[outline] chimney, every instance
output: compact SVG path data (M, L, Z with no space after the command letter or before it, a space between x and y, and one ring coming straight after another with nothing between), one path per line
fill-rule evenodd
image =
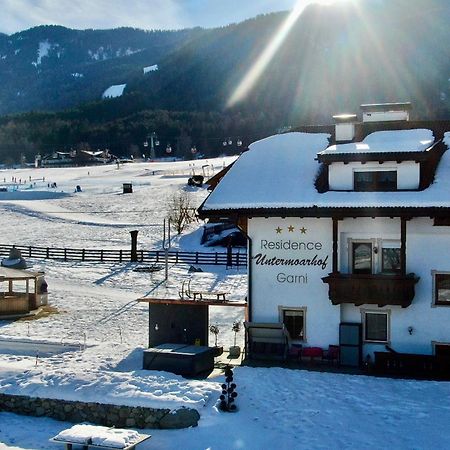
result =
M403 103L390 103L368 104L362 104L361 106L363 123L372 122L401 121L409 121L409 113L412 108L411 102L405 102Z
M335 139L336 143L341 142L349 142L353 140L355 136L355 124L357 121L357 114L340 114L338 115L334 115L333 118L335 122Z

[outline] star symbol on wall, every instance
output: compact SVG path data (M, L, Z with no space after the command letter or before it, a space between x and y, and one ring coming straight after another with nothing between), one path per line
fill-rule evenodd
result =
M293 232L294 230L294 226L290 225L288 228L288 230L289 232Z
M282 230L282 228L280 228L279 226L275 229L277 234L280 234Z
M307 229L305 227L301 227L300 230L301 234L306 234Z

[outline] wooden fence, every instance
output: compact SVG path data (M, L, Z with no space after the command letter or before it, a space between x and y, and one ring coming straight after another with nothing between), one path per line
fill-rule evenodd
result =
M10 250L14 247L21 251L22 257L27 258L37 258L70 261L103 262L112 263L131 262L131 250L113 249L79 249L46 247L24 246L0 244L0 257L8 257ZM225 251L220 253L169 251L168 254L168 263L173 264L181 263L188 264L205 264L212 265L243 266L247 266L247 256L246 252L234 252L229 256ZM161 263L165 261L165 250L137 250L137 256L138 262L147 263Z

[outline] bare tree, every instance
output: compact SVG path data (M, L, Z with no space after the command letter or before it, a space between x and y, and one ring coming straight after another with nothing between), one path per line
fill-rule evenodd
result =
M195 220L195 208L192 207L191 200L188 193L180 190L175 193L169 198L168 207L168 216L172 225L175 229L178 235L184 230L186 226Z

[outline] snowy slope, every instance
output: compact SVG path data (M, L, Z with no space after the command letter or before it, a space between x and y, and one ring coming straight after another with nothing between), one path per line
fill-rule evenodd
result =
M126 84L121 84L119 85L113 85L108 88L103 92L102 97L103 98L113 98L122 96L123 93L126 86Z

